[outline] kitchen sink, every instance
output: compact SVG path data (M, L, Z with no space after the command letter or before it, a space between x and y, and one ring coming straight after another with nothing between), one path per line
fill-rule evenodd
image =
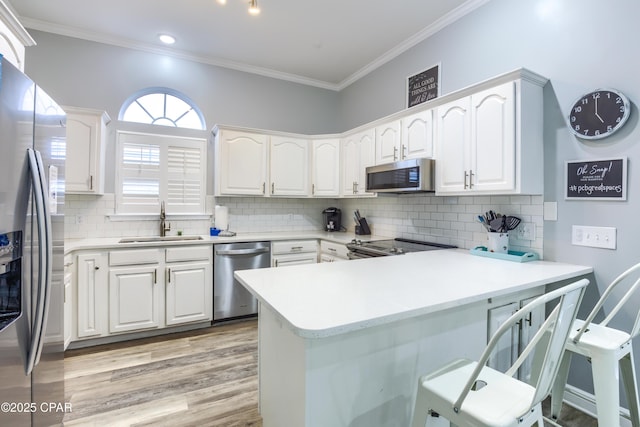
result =
M155 236L153 237L138 237L124 238L119 241L119 243L131 243L154 242L179 241L188 241L203 240L202 236Z

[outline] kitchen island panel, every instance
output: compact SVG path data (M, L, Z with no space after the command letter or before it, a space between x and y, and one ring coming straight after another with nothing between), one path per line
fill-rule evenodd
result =
M288 425L311 427L338 426L353 427L378 426L385 427L409 425L418 376L444 364L453 358L462 357L477 359L485 347L487 340L487 310L513 299L509 296L492 301L484 300L459 308L450 309L324 338L308 339L299 336L285 324L279 316L267 307L261 305L259 320L259 346L260 410L265 427ZM544 291L543 286L519 293L518 297L538 295Z

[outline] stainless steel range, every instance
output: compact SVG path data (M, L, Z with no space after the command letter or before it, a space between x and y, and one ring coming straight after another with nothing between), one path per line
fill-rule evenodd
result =
M349 250L348 255L349 259L356 259L395 255L400 255L411 252L425 251L443 249L450 249L457 248L457 246L443 244L431 242L426 242L408 239L397 238L395 239L372 241L363 241L355 239L345 245Z

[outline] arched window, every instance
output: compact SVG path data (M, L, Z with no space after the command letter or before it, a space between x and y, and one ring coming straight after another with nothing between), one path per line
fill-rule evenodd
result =
M206 139L183 136L157 129L144 133L121 130L117 131L117 161L119 166L116 170L116 212L127 214L158 213L162 202L166 205L166 214L203 214L205 210L206 186ZM154 87L139 91L130 97L121 108L118 120L123 121L187 129L207 130L202 113L190 99L175 90Z
M206 129L204 117L200 110L189 98L175 90L164 88L153 87L142 90L136 93L125 101L120 111L119 120L140 123L185 128L204 130Z

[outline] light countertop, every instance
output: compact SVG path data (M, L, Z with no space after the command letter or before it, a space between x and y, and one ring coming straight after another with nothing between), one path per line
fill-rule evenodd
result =
M80 239L65 240L65 253L81 250L106 249L118 249L148 247L210 244L214 245L224 243L267 241L311 239L326 240L338 243L342 243L346 244L355 238L362 240L375 240L386 239L385 237L367 236L362 236L346 232L302 231L292 232L240 233L232 237L226 237L202 235L200 240L161 241L149 242L118 243L124 237Z
M294 333L305 338L318 338L331 336L451 308L532 288L592 273L592 267L544 261L535 261L520 263L477 256L462 248L411 253L403 255L330 263L303 265L264 269L237 271L234 276L264 305L275 312Z

